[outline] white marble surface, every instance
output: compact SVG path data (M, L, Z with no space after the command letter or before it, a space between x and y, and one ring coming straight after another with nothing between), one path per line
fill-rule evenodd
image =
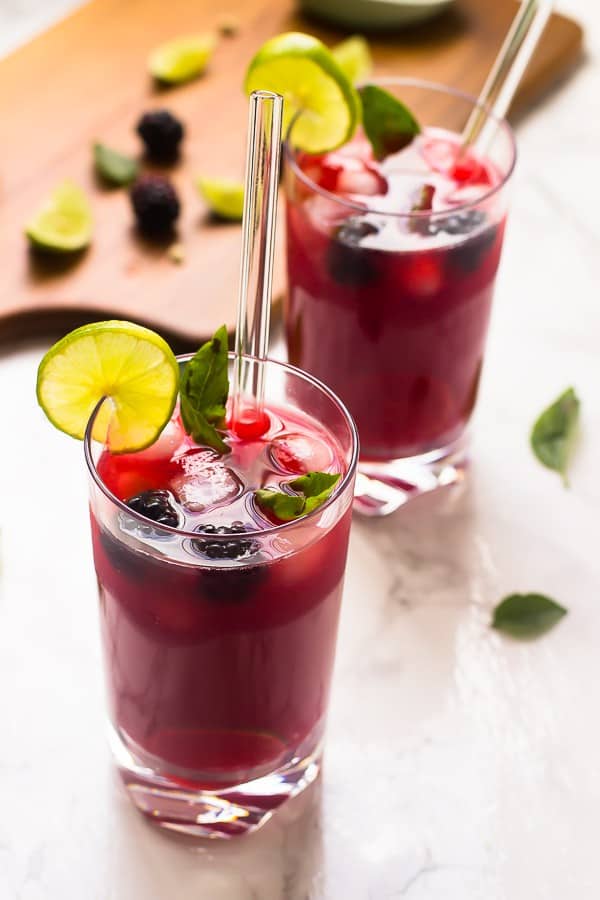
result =
M519 126L521 158L476 425L475 464L466 490L416 502L384 523L354 523L324 775L321 784L290 805L259 833L233 843L184 845L149 826L130 808L114 783L103 733L103 699L81 446L50 429L34 403L34 374L43 346L20 346L0 356L3 431L0 443L0 516L3 564L0 603L0 900L417 900L596 900L600 895L600 859L597 848L600 825L600 586L598 448L600 444L599 337L600 223L595 202L598 197L600 8L584 0L562 4L589 26L586 66ZM569 491L532 459L527 443L528 427L540 408L572 382L583 399L583 433ZM517 644L488 629L490 610L500 597L515 590L546 590L571 610L554 632L534 644ZM68 6L71 0L1 0L0 47L5 49Z

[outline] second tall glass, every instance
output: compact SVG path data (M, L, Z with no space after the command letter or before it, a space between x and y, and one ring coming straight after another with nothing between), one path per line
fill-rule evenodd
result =
M368 142L360 135L339 150L321 157L308 157L293 150L293 124L287 142L286 165L288 286L286 325L289 360L320 378L344 399L357 424L362 448L356 497L358 509L369 514L386 514L414 494L460 478L466 461L466 429L476 401L497 269L500 259L507 209L507 190L516 157L513 135L507 124L497 119L492 141L484 148L482 173L457 170L456 192L442 210L432 199L450 155L459 145L459 134L477 102L473 98L439 85L407 79L390 79L379 84L399 98L417 115L423 129L412 150L379 167L373 159ZM390 183L376 183L386 165ZM467 153L465 165L478 166L477 159Z

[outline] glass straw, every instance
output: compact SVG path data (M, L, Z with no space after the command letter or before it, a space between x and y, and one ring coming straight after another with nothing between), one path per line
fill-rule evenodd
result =
M236 331L232 411L233 423L244 421L261 422L264 397L264 369L254 361L266 359L269 338L275 229L280 166L283 98L279 95L268 91L254 91L250 97L245 182L241 268Z
M483 153L496 127L494 122L488 118L490 112L501 119L506 114L514 95L552 11L554 0L522 0L521 4L486 81L479 97L479 105L472 112L464 129L462 146L463 150L476 142Z

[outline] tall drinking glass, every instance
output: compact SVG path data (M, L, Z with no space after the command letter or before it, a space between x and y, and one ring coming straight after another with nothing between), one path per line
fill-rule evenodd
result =
M387 514L416 493L461 479L467 456L466 430L476 401L496 274L500 259L507 210L508 188L515 161L515 144L509 125L484 113L495 128L485 149L460 155L460 131L478 103L474 98L440 85L402 78L381 80L377 83L403 101L418 118L423 130L410 146L382 161L375 160L368 140L360 133L344 147L323 156L311 156L295 151L293 123L286 143L287 246L288 288L285 311L289 360L327 383L346 403L357 424L361 445L356 506L367 514Z
M135 805L156 822L173 829L205 836L230 836L257 828L286 800L311 783L319 772L346 559L358 449L355 428L348 412L332 392L309 375L282 363L254 360L266 384L265 409L270 419L269 431L262 436L230 437L231 451L223 458L180 438L177 414L156 445L138 453L113 457L91 439L93 418L88 427L84 448L89 472L91 523L110 714L111 743L120 775ZM253 491L265 483L284 483L306 469L341 473L333 494L308 515L275 525L256 508ZM172 498L161 522L150 522L122 499L142 490L156 503Z

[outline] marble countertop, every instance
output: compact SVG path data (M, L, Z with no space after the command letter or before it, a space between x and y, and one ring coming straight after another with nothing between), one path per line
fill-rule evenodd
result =
M519 124L520 161L475 429L474 464L465 489L417 500L385 522L354 522L323 779L259 832L236 842L184 844L145 824L116 787L103 732L104 710L82 447L48 428L34 401L34 376L43 345L20 345L0 356L3 433L0 449L2 564L0 604L0 800L0 900L387 900L593 900L600 896L600 858L596 849L600 824L600 583L599 524L600 370L599 341L600 222L594 202L598 194L600 8L583 0L561 4L588 28L588 56L578 73ZM569 491L534 461L528 447L528 430L539 410L572 383L582 398L582 432ZM489 629L490 610L504 594L517 591L546 591L570 609L556 630L534 643L518 644ZM0 51L8 48L73 5L72 0L3 0L0 16Z

